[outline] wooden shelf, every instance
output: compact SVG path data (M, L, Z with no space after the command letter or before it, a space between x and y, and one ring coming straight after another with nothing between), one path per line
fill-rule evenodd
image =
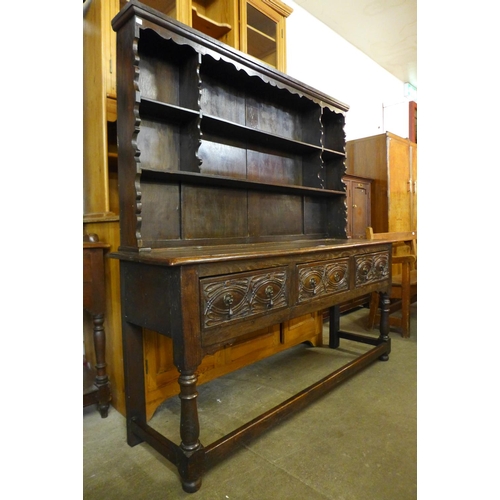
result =
M143 97L140 103L140 114L144 117L152 117L161 121L172 122L182 125L200 117L200 112L194 110L163 102Z
M326 150L319 145L312 144L273 134L211 116L203 116L201 126L203 132L212 135L230 137L251 145L260 145L268 148L281 150L289 153L301 155L317 152L318 155L325 151L327 155L334 156L346 156L342 153L331 150Z
M189 184L201 185L220 186L232 188L257 190L295 195L304 195L325 197L329 197L333 195L340 195L344 196L346 193L342 191L332 190L303 186L269 183L238 178L234 178L217 175L208 175L201 173L177 171L159 171L142 169L141 180L157 180L161 182L181 182Z
M150 116L161 121L182 125L201 117L201 130L203 134L228 137L252 145L264 145L264 147L278 149L289 153L301 155L315 153L322 154L325 160L337 157L345 157L344 153L305 142L259 130L216 117L201 114L197 111L150 99L142 98L140 106L140 112L143 117Z
M230 24L224 23L219 23L210 18L205 16L198 12L197 8L193 6L192 9L192 24L194 28L214 38L218 39L230 32L232 28Z

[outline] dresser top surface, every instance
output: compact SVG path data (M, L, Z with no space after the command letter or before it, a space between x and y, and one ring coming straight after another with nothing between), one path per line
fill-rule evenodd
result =
M269 258L294 255L298 256L312 254L318 252L323 252L353 249L363 247L374 246L391 242L389 241L358 239L311 239L289 241L224 245L202 246L189 246L155 249L140 252L119 250L109 256L123 260L167 266L176 266L253 259Z

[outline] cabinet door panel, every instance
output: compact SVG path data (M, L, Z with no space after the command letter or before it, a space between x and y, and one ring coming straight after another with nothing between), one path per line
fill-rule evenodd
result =
M390 177L389 190L389 232L403 232L411 230L410 220L411 206L411 197L410 154L409 145L407 141L398 141L388 137L389 177Z
M371 203L370 198L370 185L367 183L362 183L354 181L352 184L352 238L365 238L366 232L366 227L370 226L370 208Z
M411 230L417 231L417 148L416 144L410 146L411 148L411 156L412 178L412 213Z

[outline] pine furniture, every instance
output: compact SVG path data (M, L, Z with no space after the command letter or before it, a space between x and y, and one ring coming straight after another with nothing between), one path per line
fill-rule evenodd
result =
M371 192L371 226L376 233L387 232L408 232L417 230L417 144L391 133L390 132L346 142L346 173L350 175L373 178Z
M417 232L374 233L372 227L366 227L366 239L375 240L393 241L393 268L391 292L390 291L389 325L400 329L404 338L410 337L410 306L417 301ZM378 313L379 303L379 295L375 293L371 295L368 323L368 329L373 329L380 317ZM401 311L401 317L391 315L397 311Z
M348 106L230 47L185 26L136 1L130 1L112 21L117 34L120 249L111 256L120 261L122 326L128 444L132 446L144 441L177 466L185 492L198 491L203 473L221 460L243 440L257 435L375 361L389 359L388 295L391 279L391 242L346 239L346 219L344 115ZM338 348L341 337L372 346L368 351L279 405L209 445L201 445L197 398L198 371L204 357L240 340L261 335L260 330L330 307L329 348ZM180 400L180 445L160 433L147 423L143 345L144 327L172 339L174 362L179 372ZM380 336L353 335L339 330L339 304L373 292L380 292L382 306Z

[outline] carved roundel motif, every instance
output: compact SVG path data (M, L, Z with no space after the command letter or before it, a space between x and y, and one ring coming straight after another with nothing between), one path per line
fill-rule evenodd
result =
M360 286L368 284L368 283L381 281L385 279L389 276L389 256L388 252L380 252L380 253L361 255L355 256L356 270L356 286Z
M203 304L203 327L207 328L219 325L224 322L247 317L265 312L270 310L287 306L287 287L286 270L260 272L256 274L249 273L235 277L212 278L201 280L201 292Z
M341 258L324 263L311 265L307 264L298 266L299 288L299 292L298 301L301 302L315 297L321 295L335 293L349 289L349 258Z

